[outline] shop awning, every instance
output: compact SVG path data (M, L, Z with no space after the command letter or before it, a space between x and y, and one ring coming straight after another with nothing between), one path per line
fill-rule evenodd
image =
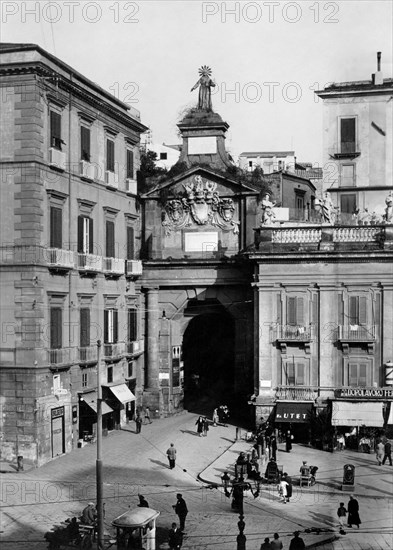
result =
M334 401L332 409L332 425L339 426L358 426L383 427L383 421L382 402L362 402L340 401Z
M135 397L126 384L121 384L119 385L109 386L109 388L120 403L124 404L128 402L135 401Z
M276 407L276 414L275 421L285 423L304 423L308 421L308 414L312 411L313 403L311 402L277 402Z
M81 395L81 400L83 400L96 414L97 412L97 392L95 391L90 391L92 392L88 392ZM113 412L113 409L104 401L102 401L102 414L107 414Z

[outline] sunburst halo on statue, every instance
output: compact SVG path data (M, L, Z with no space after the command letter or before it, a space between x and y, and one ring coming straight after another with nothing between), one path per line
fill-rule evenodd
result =
M201 67L198 71L200 76L211 76L212 72L212 70L209 66L203 65L205 66L201 66Z

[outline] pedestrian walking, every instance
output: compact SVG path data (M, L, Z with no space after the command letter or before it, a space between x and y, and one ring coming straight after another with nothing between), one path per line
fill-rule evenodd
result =
M209 425L207 417L204 417L203 420L203 434L206 438L209 429Z
M147 501L143 495L138 495L139 501L138 507L144 507L149 508L149 505Z
M345 439L344 434L340 434L337 438L338 451L343 451L345 448Z
M267 537L264 539L264 543L261 544L260 549L261 550L271 550L272 548L270 541L271 540Z
M140 416L140 414L138 413L135 418L136 428L136 434L141 433L142 419Z
M177 524L172 522L172 526L169 532L168 542L169 546L169 550L180 550L182 545L183 540L183 536L181 531L177 528Z
M293 437L290 430L287 430L285 438L286 442L286 452L288 452L289 453L292 449L292 443Z
M173 508L178 516L179 518L180 527L180 531L184 532L185 524L186 517L188 513L188 509L185 501L182 497L182 494L179 493L175 496L177 497L177 501Z
M304 550L306 547L303 539L299 537L300 533L298 530L293 533L295 538L291 539L289 550Z
M213 412L212 418L213 424L213 426L217 426L217 424L219 421L218 409L216 407Z
M391 447L391 442L388 440L387 440L384 447L384 457L382 462L383 466L388 458L389 461L390 466L392 466Z
M385 452L384 451L385 447L382 441L380 439L376 446L376 458L380 467L382 464Z
M351 495L348 504L347 508L348 510L348 527L350 527L351 528L353 524L357 526L358 528L361 523L361 521L359 515L359 504L357 500Z
M275 460L277 460L277 440L275 435L272 435L270 439L271 457L272 458Z
M175 468L175 464L177 452L175 446L174 448L174 443L171 443L170 446L166 452L168 459L169 463L169 467L170 469L174 469Z
M150 411L149 407L146 407L145 410L145 422L150 424L152 423L150 415Z
M203 436L203 432L204 420L202 416L199 416L199 417L195 424L196 424L197 428L197 432L201 438Z
M337 510L337 514L340 527L343 528L344 526L344 522L347 515L347 510L345 507L343 502L341 502L339 507Z
M274 533L273 538L274 539L270 542L272 550L282 550L283 548L283 544L280 538L278 533Z
M285 472L284 471L283 478L287 484L287 502L290 502L290 498L292 497L293 488L292 484L292 480L290 476Z

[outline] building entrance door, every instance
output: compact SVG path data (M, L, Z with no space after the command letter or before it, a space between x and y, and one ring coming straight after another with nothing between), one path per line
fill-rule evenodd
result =
M51 428L52 450L52 457L61 456L65 451L64 428L64 407L59 407L51 410Z

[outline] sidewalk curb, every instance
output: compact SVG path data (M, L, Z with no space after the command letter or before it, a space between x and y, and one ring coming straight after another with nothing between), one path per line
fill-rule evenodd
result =
M332 535L331 537L324 540L319 541L306 546L306 549L309 549L316 548L323 545L332 543L340 538L336 535Z
M197 475L197 479L203 483L210 485L215 485L213 486L219 487L220 485L216 482L209 481L203 478L202 474L207 470L222 456L238 442L236 440L232 443L219 455L210 463L206 466L203 471L198 474Z

